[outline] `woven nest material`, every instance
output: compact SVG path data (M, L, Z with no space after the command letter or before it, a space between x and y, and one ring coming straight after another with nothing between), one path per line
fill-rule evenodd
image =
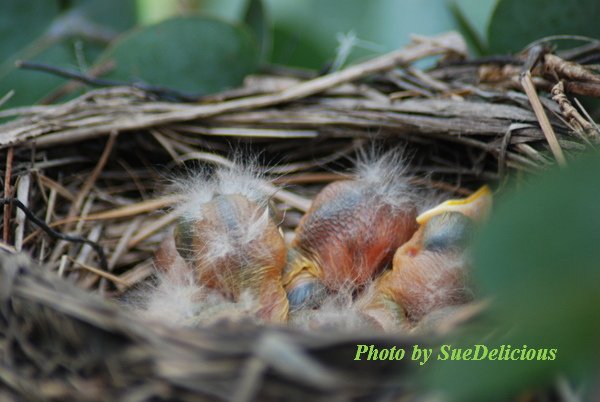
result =
M274 197L279 209L286 212L282 227L289 237L317 190L340 177L353 153L375 138L384 148L406 143L411 155L410 171L415 185L463 195L483 183L497 183L508 174L539 170L598 143L598 129L582 107L572 104L568 94L600 96L600 78L576 60L598 53L592 47L573 49L559 56L543 53L537 66L528 66L528 56L470 61L464 61L465 45L456 33L430 39L417 38L411 47L316 78L288 70L248 78L242 88L200 98L196 103L165 102L159 95L131 87L97 88L63 104L36 106L0 111L0 117L19 117L0 126L1 159L6 161L5 197L14 196L58 232L75 234L102 245L109 261L103 270L92 247L50 237L19 213L5 206L3 236L6 241L0 252L0 351L1 400L309 400L373 400L407 395L407 365L392 361L349 365L358 344L409 346L417 340L396 336L341 334L308 334L289 329L240 324L193 329L175 329L149 324L114 301L153 275L152 255L176 217L167 210L177 200L163 191L166 176L202 165L228 165L240 150L255 155L280 189ZM437 66L424 72L410 64L431 56L442 56ZM39 264L17 254L26 250ZM553 98L534 92L551 90Z
M149 325L115 304L83 291L32 263L27 257L0 255L2 294L2 351L4 357L0 371L4 390L0 392L3 401L21 400L23 396L30 400L82 401L217 400L347 400L373 395L396 394L404 391L406 366L394 360L348 366L355 353L356 342L409 348L408 340L378 336L313 336L284 329L248 327L243 326L188 330Z

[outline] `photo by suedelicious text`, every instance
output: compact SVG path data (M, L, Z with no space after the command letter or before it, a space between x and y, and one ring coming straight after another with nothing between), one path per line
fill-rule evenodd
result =
M394 346L385 348L380 348L375 345L357 344L354 360L410 360L418 362L421 366L432 359L440 361L480 361L484 360L493 361L553 361L557 359L558 349L545 347L532 347L524 345L518 347L510 345L489 346L482 344L476 344L466 347L456 347L447 343L435 348L430 348L413 345L411 349Z

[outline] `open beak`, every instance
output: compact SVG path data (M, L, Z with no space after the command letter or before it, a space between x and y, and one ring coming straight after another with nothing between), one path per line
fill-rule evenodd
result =
M490 188L486 185L485 185L468 197L463 199L449 200L444 202L433 208L428 210L417 217L416 219L419 224L423 225L429 221L434 216L447 212L458 212L473 219L474 221L479 222L483 221L486 218L490 211L492 206L492 194Z

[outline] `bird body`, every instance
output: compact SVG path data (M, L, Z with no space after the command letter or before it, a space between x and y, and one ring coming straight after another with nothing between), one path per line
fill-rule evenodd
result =
M201 177L195 177L187 187L186 201L179 206L180 216L174 231L173 240L167 239L157 261L163 266L167 266L175 260L181 258L193 273L198 284L218 292L233 302L237 302L245 292L256 302L257 318L269 322L283 322L287 320L288 304L281 282L282 271L286 262L286 249L284 240L273 219L267 195L258 189L265 187L258 177L244 171L238 172L228 170L216 172L217 177L211 181ZM241 181L239 185L235 185L236 180Z
M332 292L360 289L391 262L395 250L410 238L418 226L416 222L417 210L412 192L403 171L402 158L396 150L363 164L353 179L334 182L325 187L315 198L310 208L298 225L283 280L292 309L318 304L313 298L323 297L324 288Z
M469 260L467 249L477 222L481 221L491 207L491 194L487 186L465 199L446 201L418 215L418 207L427 201L409 185L400 153L393 151L367 161L361 161L354 177L332 183L323 188L297 226L294 239L288 248L276 224L264 181L251 172L228 169L216 171L215 178L195 177L181 185L185 201L177 207L179 218L173 234L165 240L155 259L158 267L167 270L178 267L196 283L223 298L223 302L211 308L227 317L227 309L237 303L245 305L230 316L249 311L258 321L277 323L306 321L309 328L324 323L318 312L324 306L323 314L330 316L338 300L359 319L348 319L349 327L366 324L389 330L414 327L430 313L465 303L472 298L468 277ZM206 298L206 292L200 292L199 299Z
M435 310L451 306L463 304L471 300L472 294L469 284L469 267L470 263L467 249L474 232L476 223L484 219L491 206L491 194L488 187L484 187L466 199L447 201L421 214L417 219L421 225L411 239L397 250L393 259L393 268L377 279L374 300L365 311L384 327L389 327L389 322L381 322L380 316L391 317L395 325L413 325ZM381 309L388 310L387 314L382 313Z

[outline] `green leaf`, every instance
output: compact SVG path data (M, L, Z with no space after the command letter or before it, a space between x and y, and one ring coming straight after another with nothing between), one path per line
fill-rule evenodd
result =
M20 60L43 62L54 66L85 69L88 63L93 62L105 47L107 42L135 23L135 4L133 0L77 0L70 2L64 2L64 10L59 9L59 1L11 0L2 0L2 13L0 13L0 34L3 39L0 43L0 95L15 89L15 94L3 107L11 107L35 103L51 91L65 83L65 79L35 71L19 70L15 68L15 61Z
M600 40L600 25L597 18L600 14L600 3L596 0L529 0L525 1L519 0L500 0L493 13L488 30L489 52L496 53L517 52L533 41L551 35L583 35Z
M190 93L210 93L239 85L245 76L256 70L259 56L257 44L250 33L240 27L207 17L191 16L170 19L157 24L135 30L127 34L111 46L101 58L102 61L112 59L116 61L116 68L105 77L129 82L142 81L153 85L164 86Z
M597 184L597 178L600 173L600 155L594 154L572 163L567 169L555 171L536 181L526 188L506 199L499 207L496 215L483 235L476 256L478 274L485 289L493 295L497 295L501 311L520 325L524 336L536 335L538 340L560 345L564 354L561 358L563 362L588 354L593 346L600 346L600 321L594 317L600 304L600 188Z
M14 96L5 104L1 107L6 108L24 105L30 105L37 102L50 92L65 83L65 79L36 71L17 69L13 67L0 81L0 94L4 94L11 90L15 91ZM42 50L29 60L39 62L50 64L55 66L72 68L72 64L75 58L73 54L73 46L70 40L52 44Z
M59 14L59 9L56 1L16 0L2 0L2 10L0 14L0 52L0 62L4 65L7 59L26 47L43 34L50 25L53 18Z
M74 3L74 8L83 14L87 18L97 24L114 29L117 32L122 32L131 28L136 24L136 0L76 0Z
M600 300L600 187L597 183L600 172L600 155L593 154L571 163L568 168L554 171L532 180L525 187L502 198L488 225L481 234L475 253L475 275L483 294L493 299L492 315L499 325L487 338L473 338L467 341L489 345L510 345L514 348L557 348L557 356L555 361L485 361L439 362L434 368L430 385L444 389L459 400L493 400L505 400L519 391L552 384L559 372L577 378L600 359L600 321L597 314ZM464 378L478 378L465 383Z
M49 89L48 77L39 80L30 76L21 74L15 70L15 62L20 59L26 59L39 58L41 54L46 53L42 58L56 60L55 55L56 50L48 50L54 43L42 37L51 25L53 19L59 15L60 11L56 1L14 0L3 0L0 16L0 64L0 98L14 88L15 94L2 108L7 108L33 102ZM61 49L56 54L64 54ZM53 80L52 85L56 85L57 80Z
M260 50L260 57L261 61L267 60L269 58L272 46L272 33L266 10L262 0L249 0L249 2L243 20L254 34L259 42Z
M51 26L44 36L54 41L62 41L73 39L75 58L72 62L85 72L90 64L94 62L111 41L115 39L121 32L132 27L136 21L136 12L134 0L74 0L69 8L54 20Z
M486 30L492 12L498 0L449 0L448 5L455 19L456 23L470 48L477 54L480 55L487 53Z

